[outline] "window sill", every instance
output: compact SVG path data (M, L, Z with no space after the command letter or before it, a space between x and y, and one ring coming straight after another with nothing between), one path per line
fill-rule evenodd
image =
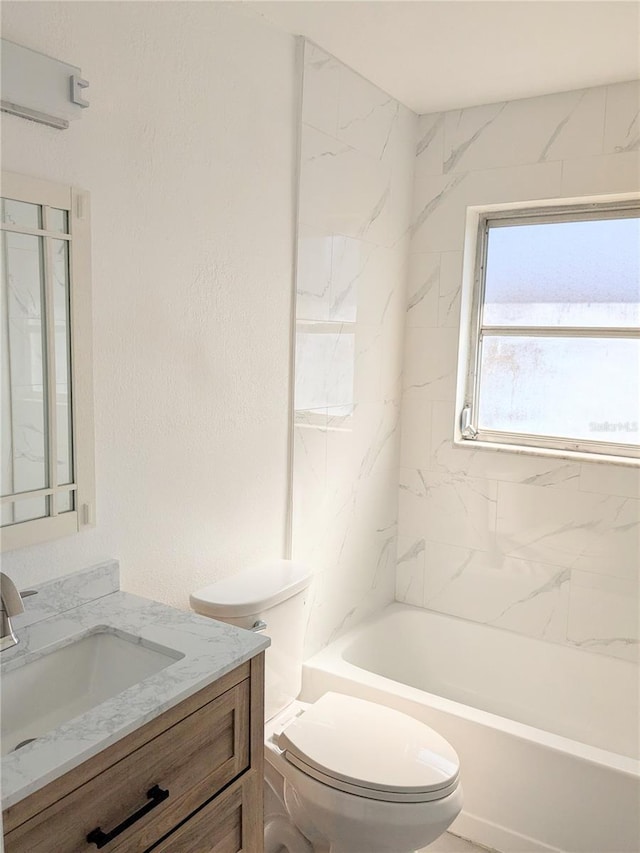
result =
M509 453L526 456L533 456L568 460L576 462L607 464L635 468L640 468L640 458L627 457L608 454L549 448L503 443L464 439L456 436L453 441L454 448L464 449L468 451L480 450L498 452L505 451Z
M44 543L79 532L80 528L78 515L77 511L69 511L54 517L47 517L20 522L3 527L1 535L1 551L5 552L21 548Z

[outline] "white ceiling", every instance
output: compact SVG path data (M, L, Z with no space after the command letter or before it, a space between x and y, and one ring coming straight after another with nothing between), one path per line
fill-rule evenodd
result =
M241 5L278 28L308 37L416 112L423 113L538 95L640 78L640 2L609 0L418 0L368 0L337 2L330 0L286 1L259 0Z

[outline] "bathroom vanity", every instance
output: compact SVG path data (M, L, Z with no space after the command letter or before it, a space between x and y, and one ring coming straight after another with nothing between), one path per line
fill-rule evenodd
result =
M32 624L16 627L20 643L2 658L3 690L3 828L6 853L89 853L96 850L121 853L260 853L263 848L263 788L264 650L269 642L266 638L117 591L77 604L78 595L67 597L77 605L40 618L62 592L44 584L39 603L31 606ZM113 583L113 565L108 563L88 575L66 580L93 590ZM25 713L16 715L10 692L18 692ZM44 729L41 736L16 749L15 739L30 741L39 725ZM31 709L37 697L36 690L45 711ZM122 678L132 682L122 690ZM73 694L79 680L83 689Z

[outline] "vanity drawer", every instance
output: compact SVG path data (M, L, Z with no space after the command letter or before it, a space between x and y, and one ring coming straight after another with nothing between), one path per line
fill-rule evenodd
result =
M223 793L205 806L167 838L151 849L150 853L253 853L258 850L261 844L263 831L262 820L258 823L255 812L250 806L261 793L255 790L264 783L255 771L251 771L234 783Z
M108 853L141 853L158 841L249 766L249 680L244 680L175 724L8 834L5 838L6 853L91 853L100 849ZM87 835L98 828L103 833L114 837L99 848L96 843L87 843Z

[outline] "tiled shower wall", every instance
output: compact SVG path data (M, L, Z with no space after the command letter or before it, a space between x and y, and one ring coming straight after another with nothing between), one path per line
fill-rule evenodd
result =
M640 473L638 468L548 459L452 447L462 255L466 205L633 191L640 189L640 86L627 83L422 116L418 127L404 363L398 557L396 596L400 601L541 638L623 658L638 658L640 537Z
M328 642L337 631L393 600L397 541L397 470L399 462L400 385L416 115L311 43L305 43L304 65L296 309L297 339L296 347L292 556L312 566L315 578L306 650L309 655Z

